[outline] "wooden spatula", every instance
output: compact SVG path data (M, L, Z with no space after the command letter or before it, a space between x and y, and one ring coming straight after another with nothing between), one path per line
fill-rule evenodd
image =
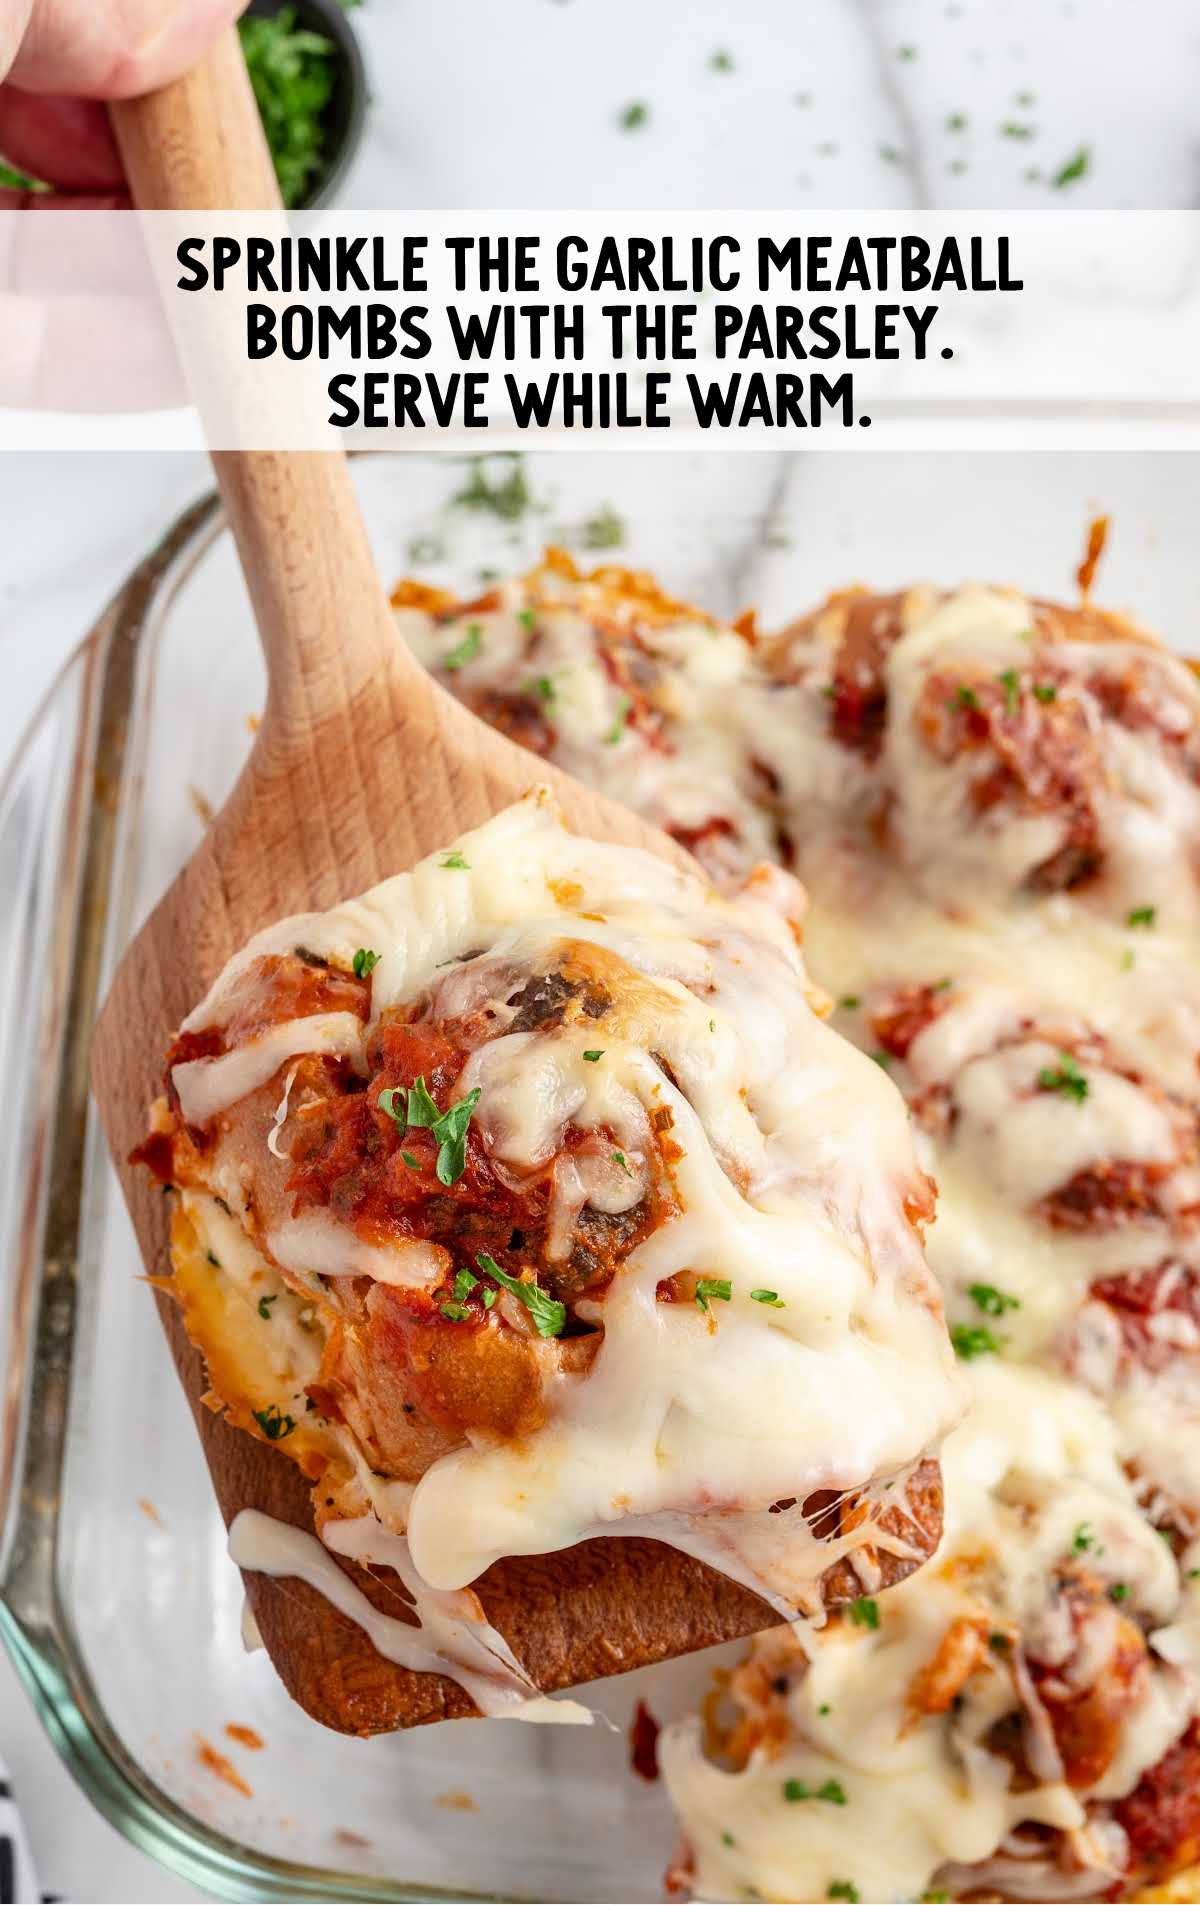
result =
M240 555L267 660L269 690L265 714L244 773L201 845L125 954L96 1030L94 1085L148 1270L167 1268L165 1199L125 1158L143 1134L170 1035L230 955L255 931L279 916L328 905L404 868L525 793L535 779L552 782L570 825L581 833L643 847L691 864L669 838L491 732L432 682L398 639L342 455L257 453L215 455L217 478ZM761 1600L672 1549L645 1540L589 1542L565 1554L499 1564L478 1584L485 1611L544 1689L618 1672L751 1631L775 1620ZM145 209L279 208L275 181L235 33L230 32L191 76L153 95L113 109L117 133L137 203ZM452 1681L407 1672L379 1658L361 1631L306 1587L251 1573L245 1582L261 1632L287 1687L316 1718L343 1730L370 1732L474 1710ZM226 1519L248 1505L302 1525L311 1524L307 1489L291 1463L201 1407L204 1373L168 1300L161 1309ZM357 1580L379 1605L395 1612L394 1598L371 1576Z

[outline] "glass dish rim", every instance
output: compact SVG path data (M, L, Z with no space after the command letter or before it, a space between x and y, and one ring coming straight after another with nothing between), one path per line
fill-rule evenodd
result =
M0 1437L0 1637L55 1751L89 1800L122 1835L180 1877L213 1895L235 1899L458 1900L499 1896L421 1886L281 1859L244 1845L201 1821L168 1795L128 1752L104 1710L74 1635L58 1581L58 1516L67 1459L69 1402L75 1353L80 1237L85 1218L88 1156L95 1137L89 1079L91 1036L103 979L123 808L121 794L135 770L136 709L143 653L180 590L228 526L214 490L181 511L116 593L59 671L32 716L0 782L0 803L17 780L38 732L76 671L81 671L80 704L61 820L61 858L52 901L51 932L68 953L46 977L35 1007L51 1061L31 1117L27 1146L31 1188L14 1217L13 1331L7 1376L9 1418Z

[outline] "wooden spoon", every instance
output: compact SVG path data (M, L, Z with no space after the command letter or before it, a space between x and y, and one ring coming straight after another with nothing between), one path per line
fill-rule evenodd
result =
M575 831L652 850L682 864L695 865L668 837L487 729L431 680L398 637L342 455L253 452L214 454L216 474L254 608L270 674L266 710L248 762L223 811L123 958L96 1029L94 1087L148 1271L167 1268L166 1203L148 1177L124 1161L144 1133L170 1035L231 954L255 931L280 916L329 905L399 871L521 796L536 779L551 782ZM755 1630L776 1619L759 1598L670 1548L644 1540L609 1539L554 1556L498 1563L478 1586L486 1613L544 1689L571 1685ZM114 124L137 204L146 209L279 208L275 180L235 32L228 32L197 71L160 92L113 108ZM249 1573L245 1583L261 1632L287 1687L316 1718L345 1731L371 1732L475 1710L452 1681L404 1671L379 1657L359 1629L301 1584ZM204 1372L168 1299L159 1302L226 1519L247 1505L310 1526L308 1491L293 1465L202 1406ZM395 1612L395 1599L372 1577L351 1570L377 1604Z

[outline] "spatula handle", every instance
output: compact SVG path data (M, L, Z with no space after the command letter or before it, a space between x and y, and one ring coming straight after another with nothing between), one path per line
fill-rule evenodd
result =
M265 727L299 737L327 714L340 711L385 659L395 668L399 644L342 453L222 452L213 453L215 472L247 581L269 669L270 691ZM230 28L215 41L203 62L189 74L151 94L112 105L113 124L136 204L143 210L281 210L277 183L236 31ZM430 692L427 676L412 662L413 696Z

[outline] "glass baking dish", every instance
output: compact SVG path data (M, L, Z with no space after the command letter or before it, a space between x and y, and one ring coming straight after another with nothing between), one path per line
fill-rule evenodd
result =
M189 509L126 586L58 680L0 791L0 1074L6 1079L9 1141L0 1154L0 1241L10 1278L0 1323L0 1629L56 1747L89 1796L129 1838L208 1892L232 1897L637 1899L657 1895L676 1835L660 1790L630 1775L626 1732L639 1696L664 1720L697 1700L720 1656L711 1654L604 1683L587 1696L603 1718L590 1731L457 1722L364 1742L323 1732L287 1700L265 1655L242 1648L240 1590L201 1457L87 1092L89 1029L116 958L193 846L242 765L263 691L263 671L239 572L214 501ZM530 560L545 540L567 541L583 558L654 566L667 588L729 613L756 599L775 622L844 582L1011 577L1040 592L1068 593L1087 515L1097 503L1115 511L1118 535L1101 599L1136 608L1180 647L1195 652L1196 588L1188 557L1199 480L1188 458L924 457L586 455L463 462L411 457L359 459L355 474L384 576L410 571L466 590ZM253 1729L260 1751L230 1738L228 1726Z

